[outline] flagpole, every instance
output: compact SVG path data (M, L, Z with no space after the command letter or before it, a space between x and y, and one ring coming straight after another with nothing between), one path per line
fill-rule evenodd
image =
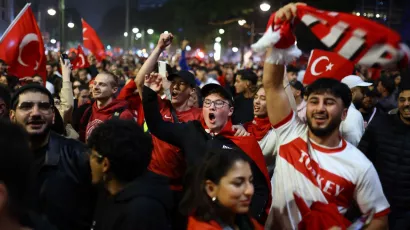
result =
M2 42L4 38L7 34L13 27L23 14L26 10L30 7L31 3L27 3L24 8L20 11L16 18L15 18L6 30L0 39L0 43Z
M64 24L65 16L64 17L65 5L64 0L59 0L60 6L60 49L61 51L64 47L65 37L65 28Z

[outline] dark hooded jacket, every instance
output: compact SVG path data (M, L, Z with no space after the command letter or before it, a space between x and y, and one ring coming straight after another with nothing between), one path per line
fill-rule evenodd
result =
M145 174L126 186L124 190L113 196L108 194L105 190L100 194L95 213L92 230L166 230L171 229L169 220L170 212L173 206L172 194L168 182L168 178L147 171Z

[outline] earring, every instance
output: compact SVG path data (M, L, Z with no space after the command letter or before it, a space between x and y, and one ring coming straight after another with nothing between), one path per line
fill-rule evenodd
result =
M213 197L212 200L214 203L216 201L216 197Z

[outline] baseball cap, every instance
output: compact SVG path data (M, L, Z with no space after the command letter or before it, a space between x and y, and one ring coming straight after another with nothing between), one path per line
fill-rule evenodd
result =
M345 84L351 89L355 87L367 87L372 85L372 83L369 83L362 80L359 76L355 75L350 75L345 77L344 77L341 82Z
M241 80L246 80L250 81L253 85L256 85L258 80L258 76L251 70L241 70L237 72L237 76L239 75L241 76Z
M218 84L210 83L212 84L208 84L203 87L202 86L201 93L204 99L205 98L212 93L216 93L215 92L222 96L223 98L229 101L232 106L234 105L234 100L232 96L225 88Z
M295 89L301 91L302 95L304 94L304 89L305 91L303 84L300 82L296 80L289 82L289 84Z
M175 73L170 74L167 78L170 82L171 81L176 77L180 77L184 82L188 83L191 87L195 87L196 85L195 77L191 72L182 70Z

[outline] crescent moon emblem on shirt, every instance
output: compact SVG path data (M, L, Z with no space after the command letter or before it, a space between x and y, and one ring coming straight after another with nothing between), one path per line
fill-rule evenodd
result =
M312 63L311 69L311 73L313 76L317 76L323 73L323 71L321 72L316 72L316 65L322 60L327 60L329 63L329 58L325 56L322 56L318 58Z
M18 60L17 60L20 64L24 66L29 66L26 63L25 64L21 58L21 54L26 45L34 41L39 42L39 39L37 35L33 33L28 33L30 34L25 35L21 42L19 47L19 51Z

